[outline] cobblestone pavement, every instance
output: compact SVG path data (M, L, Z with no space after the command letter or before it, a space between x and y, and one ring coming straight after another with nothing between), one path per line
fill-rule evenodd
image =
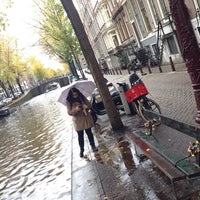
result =
M137 130L137 127L143 123L137 115L132 116L122 115L121 117L126 129L122 131L112 132L107 115L98 117L97 124L93 130L99 150L97 153L92 153L86 137L85 138L86 147L85 154L88 156L84 159L79 159L79 151L76 133L73 139L72 174L72 200L81 200L85 199L90 200L175 200L173 189L169 180L158 168L154 166L152 162L148 159L141 162L136 155L136 149L132 138ZM149 97L157 102L160 106L163 115L172 119L200 128L200 125L195 122L196 108L196 104L190 79L185 67L183 64L175 65L176 71L172 73L170 66L162 66L163 73L159 72L158 68L152 68L152 73L149 74L148 69L144 67L143 71L147 75L142 75L138 72L146 86L149 92ZM189 136L182 134L180 138L180 132L165 126L160 126L155 135L161 144L166 144L166 149L171 151L176 155L180 154L184 157L188 155L187 149L188 145L191 140ZM200 189L200 180L188 180L181 181L176 184L178 196L182 197L196 190ZM108 75L104 75L107 79L115 84L118 82L128 82L129 74L127 71L122 71L122 74ZM199 200L198 195L182 199L186 200Z
M197 112L196 103L190 77L186 69L185 64L177 64L175 67L177 71L172 72L170 66L166 66L162 67L163 69L163 73L159 73L159 71L157 67L152 68L152 72L150 75L147 68L142 69L147 75L141 76L140 72L137 74L142 77L142 82L144 82L149 92L149 97L154 100L160 105L161 109L163 115L181 122L200 128L200 124L195 123L195 117ZM124 70L121 75L104 75L108 80L114 83L122 81L128 83L129 83L129 76L128 72Z
M122 120L126 129L122 131L112 132L109 123L108 116L103 116L99 117L98 122L100 126L97 124L93 130L95 137L96 144L98 145L99 151L95 153L92 153L86 137L85 138L85 155L87 155L85 159L79 158L79 151L77 138L75 133L73 140L72 175L72 199L75 200L138 200L176 200L170 180L148 159L142 160L138 158L133 140L134 134L138 126L142 123L140 118L137 115L130 117L126 115L122 115ZM185 157L190 138L186 137L179 137L181 133L165 128L161 127L154 136L159 140L159 143L167 146L168 151L173 151L177 156L180 152ZM184 180L176 183L176 190L179 197L184 197L193 192L200 189L200 182L199 178L194 180ZM199 200L199 198L193 194L187 198L182 198L185 200Z

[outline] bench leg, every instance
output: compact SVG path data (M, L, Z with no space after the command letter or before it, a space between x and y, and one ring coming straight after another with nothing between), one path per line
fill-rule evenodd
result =
M178 200L178 198L175 185L175 181L173 180L171 180L171 183L172 187L176 200Z

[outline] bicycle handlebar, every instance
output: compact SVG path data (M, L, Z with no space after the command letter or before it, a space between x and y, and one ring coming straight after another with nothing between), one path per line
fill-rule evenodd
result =
M117 82L117 83L119 86L123 86L123 83L121 83Z
M138 79L131 84L132 85L136 85L134 84L140 83L138 82L142 79L140 78ZM123 86L123 83L121 83L117 82L117 83L119 86Z

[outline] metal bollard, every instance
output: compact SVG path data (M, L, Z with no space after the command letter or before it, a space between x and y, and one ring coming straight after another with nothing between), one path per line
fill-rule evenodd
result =
M172 71L176 71L175 68L174 64L171 57L169 57L170 63L172 70Z

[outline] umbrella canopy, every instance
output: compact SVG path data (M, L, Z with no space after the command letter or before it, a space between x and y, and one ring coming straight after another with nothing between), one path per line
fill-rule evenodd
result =
M82 81L78 81L74 82L71 84L65 87L67 88L63 90L58 100L58 102L64 104L62 105L66 105L66 99L71 88L75 87L86 97L88 97L92 95L92 93L96 87L95 83L93 81L87 80L80 80Z

